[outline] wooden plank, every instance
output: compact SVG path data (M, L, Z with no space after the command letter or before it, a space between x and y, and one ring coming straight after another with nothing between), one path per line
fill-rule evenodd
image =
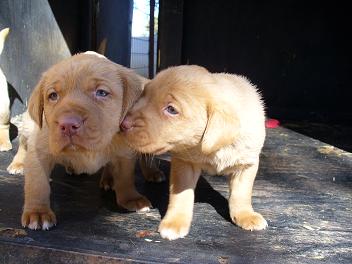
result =
M115 263L122 261L135 261L143 263L316 263L323 261L330 263L351 263L352 259L352 192L352 154L283 128L268 130L268 136L261 158L259 174L255 183L253 196L254 208L263 214L268 221L269 227L266 231L254 232L244 231L230 222L226 197L228 196L226 177L203 176L197 187L193 221L190 233L186 238L170 242L162 239L156 231L161 217L165 214L168 198L168 183L155 184L143 182L138 169L137 188L150 199L154 207L149 213L126 213L115 206L114 193L100 191L98 187L99 175L88 176L84 175L74 176L67 176L63 168L57 167L52 176L52 204L58 218L58 224L52 231L35 231L23 230L20 225L20 218L23 199L23 176L8 175L5 169L15 151L0 154L0 263L17 263L27 261L35 261L39 263L68 263L84 263L88 261ZM161 167L167 174L169 167L168 162L161 160ZM138 236L138 232L146 230L148 234L144 237Z
M170 66L179 65L181 64L182 49L183 29L183 0L168 0L166 1L160 1L159 6L158 38L158 59L157 72Z
M107 57L117 63L129 67L130 63L131 49L131 33L132 21L133 1L131 0L118 1L112 0L98 0L96 8L96 29L97 49Z
M150 0L149 3L150 3L149 22L149 45L148 49L149 54L148 59L148 75L149 79L152 79L154 76L154 32L154 16L155 4L155 0Z

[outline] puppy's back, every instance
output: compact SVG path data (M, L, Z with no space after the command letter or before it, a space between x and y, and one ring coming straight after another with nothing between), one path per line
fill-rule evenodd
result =
M236 116L240 123L239 129L242 136L247 138L251 138L251 140L256 142L255 144L261 147L264 141L265 135L265 118L264 105L260 94L255 86L245 77L239 75L223 73L217 73L213 74L214 79L215 77L217 90L212 92L227 102L225 105L231 105Z

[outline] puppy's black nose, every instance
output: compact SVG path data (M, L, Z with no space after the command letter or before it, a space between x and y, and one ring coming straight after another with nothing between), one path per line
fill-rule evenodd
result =
M83 122L82 118L81 118L77 116L63 116L65 117L61 117L58 122L59 126L59 130L60 129L62 134L66 136L72 136L77 134L81 127Z

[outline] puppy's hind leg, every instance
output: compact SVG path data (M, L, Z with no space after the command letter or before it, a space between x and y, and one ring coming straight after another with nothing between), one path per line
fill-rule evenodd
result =
M0 123L0 151L8 151L12 149L12 145L10 140L9 131L10 125L1 125Z
M12 146L9 135L10 124L9 119L10 121L10 102L6 78L0 67L0 151L7 151L12 149ZM9 32L9 28L6 28L0 31L0 53L1 55L3 49L4 43Z
M136 158L115 158L113 162L111 162L111 172L113 176L113 188L115 191L117 204L128 210L133 211L147 211L151 208L151 204L149 200L138 192L135 187L135 177L134 172L135 168Z
M19 142L19 146L18 150L11 163L7 168L7 171L11 174L23 174L24 162L27 150L27 139L24 135L20 135Z
M158 168L157 161L154 157L143 155L139 158L139 164L143 175L145 180L149 182L157 182L157 183L165 181L165 174Z
M230 215L233 222L242 228L246 230L261 230L267 228L267 222L262 215L258 213L253 210L251 201L253 184L257 173L259 161L255 164L251 165L245 165L241 167L231 175L229 184L230 186L229 207L230 211Z
M111 163L108 163L103 169L100 181L100 188L105 190L106 191L111 190L109 189L113 190L113 184L114 184L112 172L113 166Z
M7 151L12 149L12 145L10 139L9 133L10 127L10 102L8 92L7 82L5 77L0 67L0 151Z

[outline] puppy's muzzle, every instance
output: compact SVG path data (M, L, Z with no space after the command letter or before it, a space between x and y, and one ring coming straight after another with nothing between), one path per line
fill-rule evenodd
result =
M68 115L70 116L64 116L60 117L58 121L58 125L62 135L67 137L71 137L78 134L81 129L83 125L83 120L81 117L72 115Z

